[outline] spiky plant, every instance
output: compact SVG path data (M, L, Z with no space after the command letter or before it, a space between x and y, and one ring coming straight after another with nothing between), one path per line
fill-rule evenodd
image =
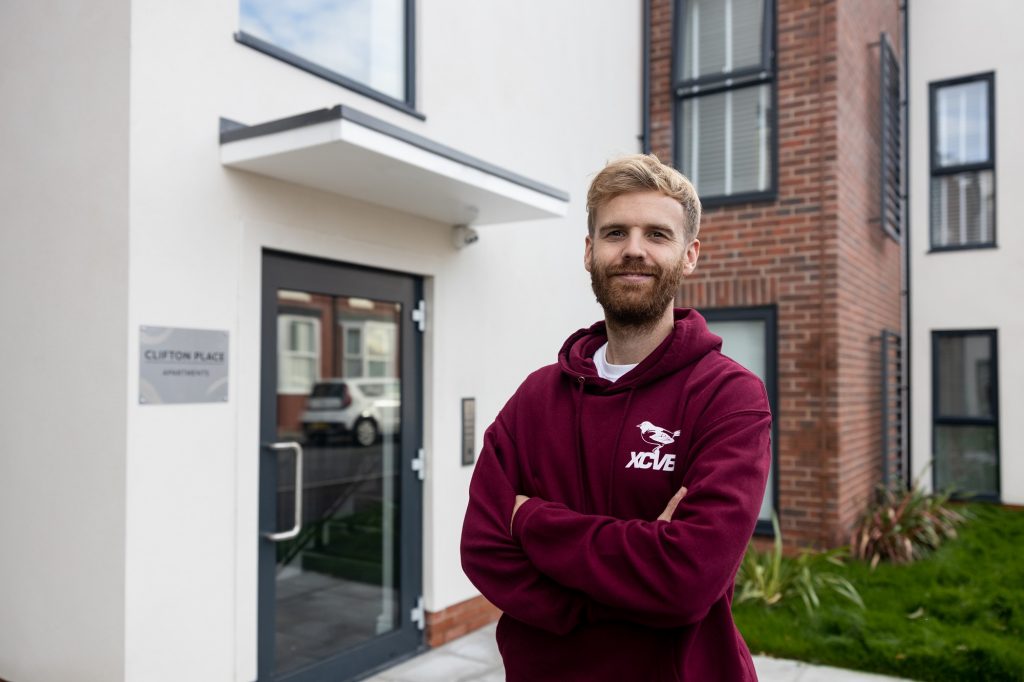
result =
M851 535L850 546L855 557L868 561L873 569L882 561L897 563L910 563L936 549L944 542L957 536L957 527L966 522L966 516L949 506L949 494L932 494L923 492L916 483L908 490L893 490L881 485L877 488L871 502L859 519Z
M750 543L737 577L737 591L735 599L737 603L752 601L771 607L790 597L799 596L809 614L820 605L820 593L827 590L837 593L863 609L864 604L856 588L846 578L825 569L827 564L841 566L846 552L845 547L823 552L803 550L794 558L785 557L783 553L783 542L777 516L773 511L772 518L774 541L771 551L760 552Z

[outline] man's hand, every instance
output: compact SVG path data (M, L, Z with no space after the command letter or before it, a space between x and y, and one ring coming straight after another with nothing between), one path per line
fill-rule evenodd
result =
M530 499L528 496L521 495L517 495L516 498L510 522L510 534L511 530L512 522L517 511L526 501Z
M684 497L687 492L687 488L684 486L677 491L669 501L664 511L658 516L656 520L671 521L673 515L678 505Z

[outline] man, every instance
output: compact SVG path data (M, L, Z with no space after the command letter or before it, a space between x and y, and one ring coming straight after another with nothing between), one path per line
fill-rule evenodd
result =
M732 583L756 522L768 475L770 414L763 382L720 352L721 343L696 311L671 307L683 278L694 271L699 253L700 203L690 182L652 156L638 155L611 162L593 180L587 196L588 224L584 262L606 320L573 334L562 347L556 363L531 374L489 427L473 477L462 539L462 561L465 572L485 596L504 612L496 633L508 681L723 682L756 680L751 657L731 618Z

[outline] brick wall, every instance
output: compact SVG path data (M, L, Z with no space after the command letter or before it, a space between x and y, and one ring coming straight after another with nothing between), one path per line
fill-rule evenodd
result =
M835 544L841 541L878 473L880 427L879 333L883 327L899 330L899 249L871 220L877 217L877 48L869 47L883 28L898 39L898 6L895 0L846 1L778 0L777 5L777 77L778 193L775 199L706 210L701 230L702 252L699 267L678 295L680 304L702 309L775 304L778 324L778 480L780 519L787 544ZM672 0L651 0L651 150L666 162L672 160L673 96L671 85Z
M877 479L881 465L880 331L885 328L900 332L901 253L899 244L883 232L878 221L879 207L879 35L886 30L895 49L900 50L901 31L898 3L881 0L839 3L838 65L839 159L837 174L839 206L838 217L839 314L840 322L838 363L840 383L839 408L842 419L839 430L838 494L841 526L851 525Z
M428 612L426 619L426 641L429 647L439 646L480 628L498 619L502 613L483 597L479 596L459 603L437 612Z

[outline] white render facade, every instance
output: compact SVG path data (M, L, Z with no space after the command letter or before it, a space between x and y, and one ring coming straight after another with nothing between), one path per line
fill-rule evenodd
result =
M423 554L418 576L426 611L437 612L477 595L460 569L458 539L472 467L462 464L462 398L476 398L475 451L485 428L528 372L552 361L566 335L600 317L582 264L586 183L608 158L640 150L642 5L608 0L588 4L529 2L506 4L437 1L414 3L414 115L236 41L240 23L239 0L181 5L127 0L99 0L72 8L56 2L14 2L0 8L2 70L0 295L14 322L0 344L10 362L0 394L6 449L0 460L0 540L17 558L0 562L0 676L17 682L206 680L242 682L257 679L259 672L261 386L266 337L261 326L264 255L267 251L401 274L420 286L428 317L418 348L420 434L426 465L417 517ZM140 401L140 337L147 326L228 332L227 399L219 403L145 404ZM250 126L340 105L369 126L348 119L262 136L236 155L217 135L221 119ZM457 250L446 211L467 195L482 199L464 215L480 236L478 243ZM408 202L415 178L435 184L441 194ZM260 173L228 167L243 157L269 162ZM360 153L379 161L372 178L360 177ZM329 150L316 162L302 153L318 144ZM351 189L368 180L366 195Z
M1012 30L1024 20L1024 7L1007 0L986 3L970 13L949 0L909 4L909 209L911 304L911 452L913 473L922 475L922 484L1011 504L1024 504L1024 420L1019 419L1024 401L1024 357L1017 351L1024 341L1024 318L1020 301L1024 286L1024 197L1018 187L1024 179L1024 134L1017 122L1024 107L1024 49Z

